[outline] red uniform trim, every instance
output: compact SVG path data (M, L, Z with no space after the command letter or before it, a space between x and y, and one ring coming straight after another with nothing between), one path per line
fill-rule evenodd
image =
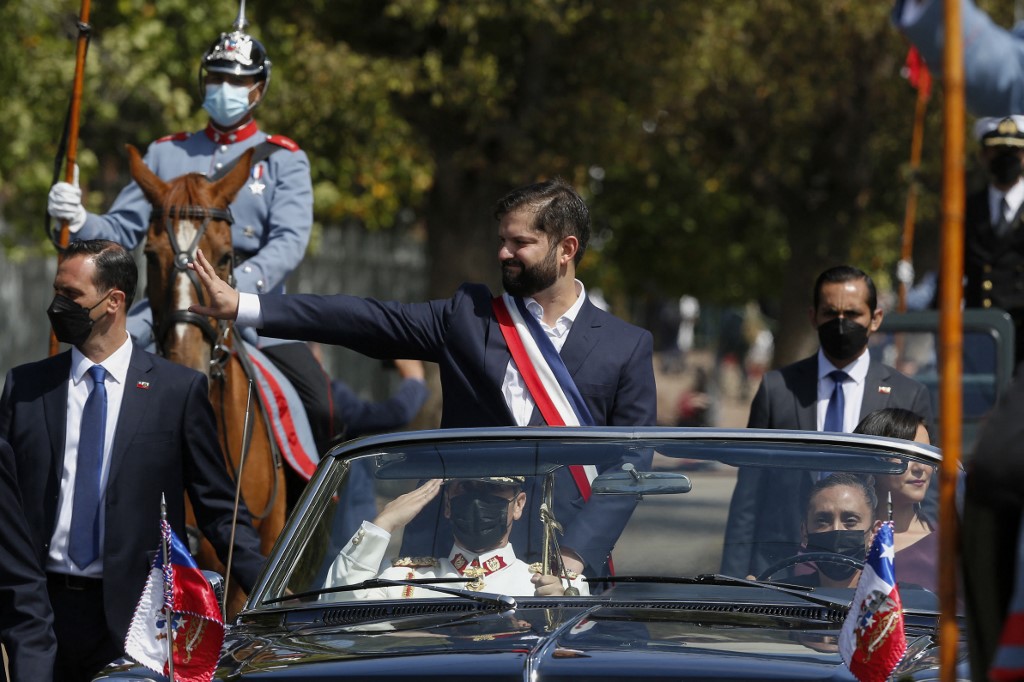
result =
M190 136L190 133L184 131L164 136L155 140L155 143L160 143L170 141L182 141L186 139Z
M220 130L210 122L204 131L207 137L216 144L231 144L243 141L254 135L259 129L255 120L250 120L247 124L239 128L227 131Z
M300 146L295 142L289 138L281 135L268 135L266 141L293 152L300 150Z
M530 359L501 296L492 299L492 307L509 350L529 392L548 426L565 426L565 423L544 387ZM591 494L591 485L583 467L579 465L570 465L569 470L584 500L589 501Z

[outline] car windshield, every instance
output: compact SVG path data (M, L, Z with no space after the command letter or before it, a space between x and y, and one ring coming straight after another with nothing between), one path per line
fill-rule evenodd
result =
M342 446L323 462L274 551L270 568L249 604L256 608L286 608L367 600L446 599L470 595L506 595L517 599L576 596L582 599L693 599L698 588L758 581L793 593L826 597L848 604L875 529L889 517L894 521L895 571L905 608L937 611L937 467L940 457L934 448L877 437L752 431L654 430L649 433L556 429L491 430L480 436L469 431L379 437ZM779 589L757 589L764 599L778 598Z

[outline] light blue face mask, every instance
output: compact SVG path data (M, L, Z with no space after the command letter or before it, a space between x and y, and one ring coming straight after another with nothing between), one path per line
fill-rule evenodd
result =
M249 94L252 88L245 86L237 86L225 83L207 85L203 107L209 114L215 123L222 127L228 127L240 120L251 108L249 101Z

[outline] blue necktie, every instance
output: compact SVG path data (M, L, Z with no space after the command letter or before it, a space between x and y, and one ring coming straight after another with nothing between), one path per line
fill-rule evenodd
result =
M68 553L73 562L81 569L93 563L99 555L99 529L100 479L102 466L107 410L107 396L104 383L106 372L102 366L94 365L87 370L93 380L93 388L88 397L81 416L81 427L75 478L72 517L70 528Z
M833 390L828 402L825 416L824 425L822 430L828 432L843 432L845 407L845 401L843 389L843 383L850 378L846 372L839 370L834 370L827 375L834 383Z

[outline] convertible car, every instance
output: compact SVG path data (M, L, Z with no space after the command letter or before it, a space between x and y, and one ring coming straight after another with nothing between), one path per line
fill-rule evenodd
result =
M874 531L888 518L909 522L897 524L895 570L903 606L907 652L893 674L899 680L938 679L936 473L941 454L931 446L872 436L781 431L598 427L594 428L507 428L410 432L362 438L339 446L327 454L291 517L242 613L229 625L215 678L229 680L424 679L547 680L853 680L839 652L839 636ZM106 668L98 680L165 679L126 659ZM957 651L958 678L968 679L965 641Z

